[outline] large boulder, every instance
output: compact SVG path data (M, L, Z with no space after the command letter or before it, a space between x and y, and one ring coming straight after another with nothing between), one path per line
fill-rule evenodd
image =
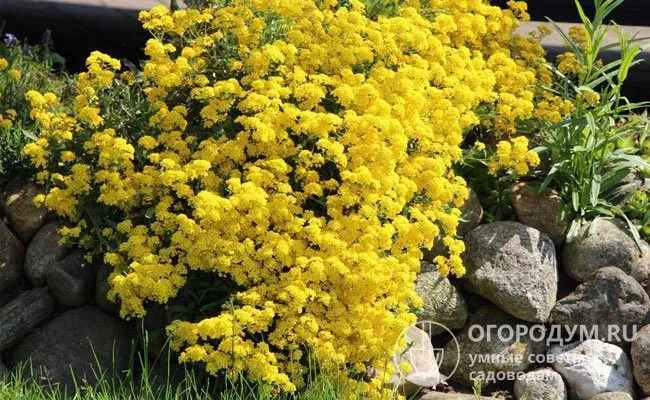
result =
M431 392L426 394L419 398L419 400L494 400L494 397L486 397L478 395L458 393Z
M480 224L483 218L483 209L480 203L478 196L475 191L470 188L468 190L468 198L460 209L461 211L461 219L457 228L457 235L463 237L470 231ZM425 249L423 251L423 260L432 264L435 257L441 255L447 255L448 253L441 239L437 238L434 242L433 248L429 250Z
M549 352L549 361L553 361L553 368L563 376L572 392L576 394L577 400L588 400L597 395L607 392L623 392L634 396L634 388L632 376L632 365L628 357L620 347L593 339L562 346L553 346Z
M48 211L43 207L36 207L34 204L34 199L36 195L43 193L43 190L33 183L24 183L22 180L18 179L11 182L0 194L0 210L9 221L9 225L19 238L27 243L46 222L48 217Z
M426 388L431 389L438 385L441 379L433 347L428 333L412 325L404 335L407 342L407 347L399 354L395 354L393 359L394 367L397 371L390 379L391 383L396 387L399 392L406 396L411 396ZM400 367L404 363L408 363L410 371L402 372L399 371Z
M12 289L18 284L21 275L25 251L21 242L16 238L5 224L0 219L0 295Z
M23 293L2 307L0 309L0 351L4 351L20 341L23 337L31 331L53 313L55 303L52 297L45 288L36 288Z
M505 221L482 225L468 233L465 239L466 250L463 257L467 272L463 279L469 290L491 301L505 311L516 317L529 322L546 322L555 303L558 287L558 275L554 244L549 237L537 230L517 222Z
M518 377L515 382L514 391L516 399L521 400L566 400L567 396L566 387L562 378L557 372L549 368L532 371Z
M73 251L60 260L53 264L51 268L47 270L47 286L49 287L58 303L69 306L81 306L91 301L95 293L94 288L96 277L96 267L91 263L85 261L83 252L79 251Z
M475 374L495 372L519 372L527 370L531 364L531 355L542 354L546 351L543 337L534 336L530 329L531 325L515 318L496 307L490 305L482 307L473 315L465 328L456 338L445 345L442 352L443 357L440 367L440 372L449 377L450 381L471 388ZM517 335L519 325L527 328L524 334Z
M0 359L0 383L4 378L7 373L8 373L8 369L6 367L2 362Z
M554 192L548 189L541 192L536 188L531 186L524 182L521 182L511 187L510 192L511 201L518 220L522 223L538 230L548 235L553 241L558 248L564 243L568 227L568 222L559 220L558 216L563 205L561 198Z
M59 244L60 238L58 231L61 227L58 223L53 221L47 224L40 229L34 237L27 248L24 268L28 279L33 286L45 286L47 279L47 272L60 260L67 254L68 249Z
M108 294L110 287L109 278L114 268L107 264L101 264L98 270L96 279L95 290L95 301L100 308L110 313L119 314L120 306L114 302L108 299Z
M568 276L579 282L586 282L597 269L611 266L619 268L642 284L645 284L650 272L650 245L644 241L640 241L643 252L639 249L637 244L630 234L629 229L625 223L615 219L605 218L586 224L580 231L578 238L572 242L565 245L562 252L562 265Z
M604 341L614 343L620 343L631 340L634 333L641 327L645 317L650 308L650 300L644 288L633 278L618 268L608 267L596 271L590 280L578 286L574 292L559 301L552 310L551 317L553 324L577 328L581 326L598 327L598 338Z
M607 393L602 393L591 398L590 400L634 400L634 399L630 394L621 392L605 392Z
M461 220L457 229L457 234L461 237L463 237L470 231L480 224L483 218L483 209L477 194L473 189L469 188L468 191L468 197L461 208Z
M468 316L467 304L459 288L452 284L450 280L440 274L435 266L426 262L421 262L421 270L417 277L415 289L417 293L423 300L423 306L419 315L419 319L423 321L432 321L442 325L451 330L461 329L464 326ZM444 332L444 328L437 326L432 326L431 334L438 334Z
M86 382L92 386L96 381L95 376L100 375L109 380L116 377L114 373L120 374L128 368L130 351L133 337L132 329L116 317L106 313L93 306L85 306L65 312L23 340L14 350L13 357L14 364L31 362L34 375L51 385L58 384L69 391L74 387L72 370L77 383Z
M637 333L631 346L631 355L635 379L641 390L644 394L650 396L650 324L642 329Z

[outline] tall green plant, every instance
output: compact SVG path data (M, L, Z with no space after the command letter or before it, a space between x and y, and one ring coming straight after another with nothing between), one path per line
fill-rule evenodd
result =
M545 145L538 149L551 160L551 168L543 179L541 190L549 186L558 191L564 199L566 205L559 217L570 222L567 242L574 240L585 221L602 216L619 216L627 220L624 213L611 201L617 194L623 179L635 168L648 168L648 162L636 155L634 149L615 149L615 141L640 129L649 121L645 116L635 114L636 110L647 107L650 103L632 103L622 95L622 87L631 68L642 61L637 58L642 49L639 38L630 38L619 25L605 23L606 19L624 0L595 0L595 13L592 19L588 18L578 0L576 6L583 24L582 40L564 32L557 24L549 20L568 48L568 52L562 55L560 59L573 61L574 68L548 65L554 75L554 85L542 88L570 100L574 105L574 110L569 117L557 124L541 126L541 131ZM604 65L600 58L600 53L620 47L620 58ZM613 31L617 33L618 43L605 45L605 38ZM638 239L638 233L628 219L632 234Z

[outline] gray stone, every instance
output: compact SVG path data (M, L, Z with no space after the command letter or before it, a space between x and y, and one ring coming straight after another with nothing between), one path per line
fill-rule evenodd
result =
M516 379L514 387L514 391L516 399L521 400L566 400L567 396L566 387L560 374L550 368L546 368L526 373Z
M0 219L0 295L14 288L19 282L23 264L25 250L21 242L16 238Z
M390 379L391 384L401 393L406 396L411 396L426 388L433 388L438 385L441 379L433 347L428 333L412 325L405 334L405 338L407 341L407 347L401 354L395 354L393 359L394 367L398 371L401 364L407 362L411 370L407 373L396 372Z
M81 306L91 301L94 295L94 287L96 279L96 267L92 264L85 261L83 252L79 251L73 251L57 262L47 271L47 284L58 303L69 306Z
M605 218L587 224L581 229L579 237L571 243L565 245L562 252L562 265L568 276L579 282L586 282L594 272L601 268L612 266L619 268L642 284L645 284L650 270L650 245L641 239L641 243L644 253L641 252L635 241L630 235L629 230L625 222L613 219Z
M452 340L443 347L443 357L440 368L441 373L449 377L449 381L471 387L473 382L470 376L472 372L519 372L527 370L531 365L529 357L535 354L543 354L545 350L544 341L534 341L528 332L525 336L509 335L498 335L493 331L489 338L486 333L481 337L478 329L474 328L474 332L470 333L470 328L479 326L483 328L484 333L488 330L488 326L507 327L516 332L518 326L525 326L529 329L532 325L511 316L496 307L490 305L480 308L471 318L464 330L456 336L458 347L456 345L456 341ZM484 359L472 359L477 355L483 355Z
M20 341L23 337L36 327L52 313L55 303L52 297L45 288L36 288L23 293L5 305L0 310L0 347L0 351L4 351Z
M597 340L588 340L581 342L574 343L564 346L553 346L548 353L554 358L553 368L563 376L572 392L576 394L578 400L588 400L597 395L607 392L623 392L633 395L634 391L632 375L632 365L628 357L620 347Z
M112 266L105 264L101 264L97 273L95 292L95 301L100 308L108 312L115 314L119 314L120 306L107 298L110 287L108 280L113 270Z
M93 306L88 305L65 312L23 340L14 350L14 364L30 362L35 375L52 386L58 384L69 391L74 387L72 371L77 382L86 382L92 386L96 381L95 374L101 375L108 380L116 377L114 373L120 374L128 368L130 351L133 337L133 332L123 321Z
M552 310L551 317L553 324L577 328L582 325L590 327L598 326L599 339L616 343L623 343L626 333L631 340L631 335L639 329L650 308L650 300L644 288L633 278L618 268L613 267L601 268L593 274L591 279L577 287L575 291L559 301ZM607 338L611 326L618 326L620 334L618 340L614 337Z
M60 226L57 222L50 222L41 228L34 237L27 248L24 267L27 277L32 285L37 286L44 286L46 283L48 270L58 261L62 259L69 250L59 244L60 237L58 233Z
M459 237L463 237L470 231L480 224L483 218L483 209L480 203L478 196L475 191L470 188L468 190L468 198L460 209L461 211L461 219L457 228L457 234ZM434 244L432 250L423 249L423 256L422 260L431 263L433 263L434 258L440 255L449 255L441 239L439 238L434 241Z
M510 196L513 207L519 221L525 225L536 229L548 235L553 241L556 247L560 247L564 243L568 227L568 222L558 220L558 216L563 204L561 198L554 192L547 190L541 192L525 183L521 182L513 186L510 191Z
M529 322L546 322L555 303L558 287L558 277L555 248L549 237L535 229L516 222L504 221L482 225L470 232L465 238L466 249L463 258L467 272L462 280L469 290L491 301L505 311L516 317Z
M435 392L431 392L422 396L419 400L495 400L491 397L486 397L478 395L465 394L459 393L449 393Z
M631 355L635 379L641 390L646 395L650 395L650 324L639 331L636 335L631 346Z
M419 315L420 320L432 321L440 324L451 330L461 329L464 326L468 316L467 305L460 290L446 278L441 275L435 266L426 262L421 262L421 270L417 277L415 289L417 293L423 300L423 306ZM439 334L445 331L444 327L432 326L431 334Z
M603 393L593 397L589 400L634 400L634 399L630 394L621 392L606 392L608 393Z
M44 193L44 191L36 185L32 183L25 183L19 179L11 182L0 194L0 210L7 218L12 229L21 240L28 242L41 227L46 223L49 213L44 207L36 207L33 201L36 195Z
M468 191L468 198L461 208L461 220L457 229L457 232L460 237L464 237L467 233L479 225L483 218L483 210L477 194L473 189L469 188Z

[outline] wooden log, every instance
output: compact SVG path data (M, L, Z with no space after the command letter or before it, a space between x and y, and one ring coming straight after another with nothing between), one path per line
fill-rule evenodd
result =
M49 293L46 288L36 288L23 293L8 303L0 309L0 351L4 351L17 343L27 334L36 327L52 313L55 303L53 298Z

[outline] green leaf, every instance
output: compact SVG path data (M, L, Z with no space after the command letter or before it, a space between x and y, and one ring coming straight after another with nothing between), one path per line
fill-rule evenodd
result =
M30 131L26 130L22 130L22 134L26 137L34 141L38 140L39 139L37 135L34 133Z
M626 177L629 173L629 168L620 167L622 168L616 168L607 172L604 176L601 185L601 191L604 191L616 185L622 181L622 179Z
M587 124L589 128L592 133L596 133L600 130L599 129L596 123L594 116L592 112L588 112L585 116L587 121Z
M617 75L618 83L621 84L626 80L629 70L634 60L640 52L641 50L639 46L634 46L634 47L624 52L620 68Z
M577 191L573 191L571 194L572 198L572 203L574 211L578 212L580 209L580 195Z
M600 6L596 8L596 11L593 22L594 25L598 25L602 24L606 17L611 14L613 10L622 4L624 0L605 0Z
M587 32L588 32L589 34L593 27L591 22L586 15L581 5L579 0L575 0L575 4L582 22L585 27Z
M637 246L642 253L645 251L645 250L641 243L641 238L639 234L638 230L629 218L623 212L619 210L621 215L625 220L628 226L629 230L633 237Z
M593 207L596 207L600 195L602 178L600 175L594 175L590 188L590 202Z
M568 243L572 243L576 238L578 234L583 221L582 218L578 217L573 220L572 220L567 233L566 238L566 242Z
M577 45L573 41L563 30L562 28L549 18L547 19L550 23L559 36L563 39L565 43L576 56L579 61L583 62L584 58L581 51ZM553 72L559 72L555 68Z
M648 224L650 221L650 210L649 210L647 211L646 211L642 219L642 223L640 224L644 225Z

